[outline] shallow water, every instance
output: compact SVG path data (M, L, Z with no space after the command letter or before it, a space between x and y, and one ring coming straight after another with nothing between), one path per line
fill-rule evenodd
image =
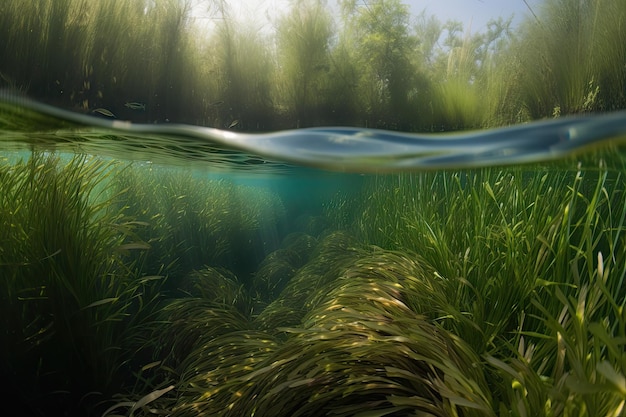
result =
M0 273L8 285L3 291L6 334L12 335L3 352L3 372L16 382L10 393L31 406L31 410L87 410L94 415L133 408L136 400L173 415L319 415L321 409L339 415L404 415L419 411L445 414L452 407L472 415L490 415L513 406L518 381L547 405L541 393L558 391L567 379L570 393L585 402L593 379L576 373L576 360L589 361L605 381L620 381L620 370L610 372L623 346L626 207L624 203L626 112L570 117L505 128L448 135L425 135L377 130L327 127L260 134L245 134L186 125L145 125L95 118L5 94L0 99L0 234ZM568 352L568 372L559 353L565 342L575 344L580 331L598 342L586 360ZM578 312L598 326L582 330L570 324ZM621 393L604 387L605 403L618 409ZM546 386L522 380L529 372Z

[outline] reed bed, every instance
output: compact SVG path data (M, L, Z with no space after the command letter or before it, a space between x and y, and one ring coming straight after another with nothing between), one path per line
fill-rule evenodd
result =
M323 0L309 0L292 3L278 14L271 30L265 21L241 18L225 1L202 4L187 0L108 0L97 3L84 0L5 0L0 7L0 37L5 40L0 47L0 86L17 89L37 99L82 112L140 122L185 122L239 130L262 131L320 125L347 125L416 131L439 131L500 126L575 113L612 111L625 108L626 8L622 0L547 0L532 6L529 15L515 27L512 16L501 16L480 29L469 28L456 21L441 21L425 12L415 17L400 0L376 0L364 5L354 1L341 1L341 12L333 15Z

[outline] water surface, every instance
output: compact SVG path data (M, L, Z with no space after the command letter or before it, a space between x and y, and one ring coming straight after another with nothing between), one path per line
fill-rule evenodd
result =
M67 151L78 151L148 161L162 161L171 163L202 162L213 170L227 169L279 172L291 165L311 167L332 171L366 173L403 172L438 169L482 167L554 160L579 152L609 144L617 145L623 141L626 133L626 112L618 112L564 117L501 128L448 134L420 134L361 128L339 127L320 127L255 134L249 134L198 126L177 124L140 124L118 120L105 120L88 115L63 110L23 98L4 93L0 98L3 126L3 146L7 148L31 145Z

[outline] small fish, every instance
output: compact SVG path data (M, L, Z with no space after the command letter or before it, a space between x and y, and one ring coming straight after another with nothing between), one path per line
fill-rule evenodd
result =
M228 128L231 129L229 128L233 128L235 127L239 124L239 120L237 119L232 121Z
M223 104L225 102L222 100L218 100L220 101L216 101L209 104L211 106L219 106Z
M102 108L97 108L93 110L92 109L92 113L101 115L112 118L116 118L116 116L110 111L106 109Z
M127 102L123 105L133 110L140 110L145 111L146 109L146 105L145 103L135 102Z

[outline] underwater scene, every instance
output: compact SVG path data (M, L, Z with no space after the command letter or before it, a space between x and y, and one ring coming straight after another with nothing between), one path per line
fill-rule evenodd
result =
M23 416L231 416L436 417L625 416L626 406L626 3L622 0L522 0L500 7L492 0L459 2L470 7L497 10L481 24L435 14L434 2L387 0L98 0L2 0L0 8L0 365L6 407Z

